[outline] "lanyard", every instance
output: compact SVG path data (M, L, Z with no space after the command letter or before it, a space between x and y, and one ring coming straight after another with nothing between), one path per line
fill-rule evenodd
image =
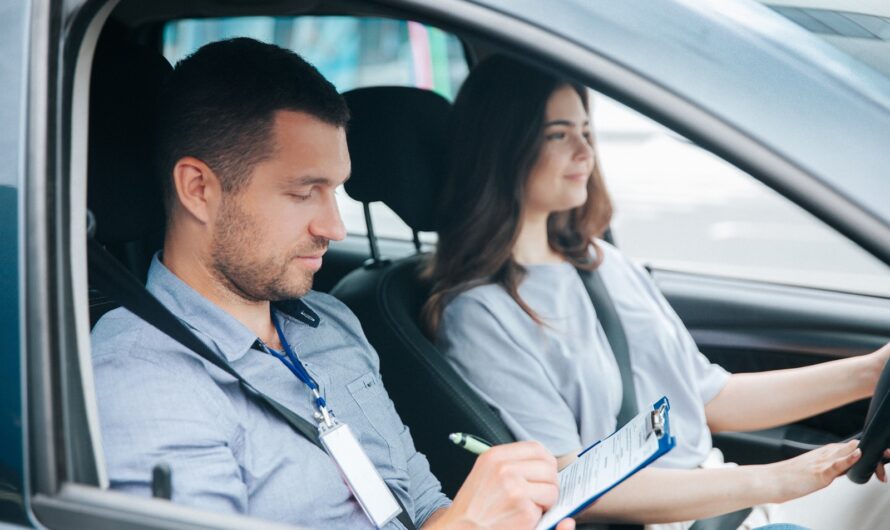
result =
M335 425L326 404L326 400L320 394L318 384L305 368L289 344L275 315L272 313L271 318L277 332L280 341L284 350L283 354L263 344L268 353L280 360L295 376L309 388L313 395L319 414L316 414L317 419L329 428Z
M325 399L321 396L316 382L303 365L288 342L276 316L272 312L271 317L284 352L278 352L264 345L265 350L285 364L292 373L312 391L318 411L314 416L318 421L318 443L335 462L350 491L369 519L377 528L381 528L396 517L408 528L415 528L401 502L380 475L373 462L367 455L347 424L335 420L327 407Z

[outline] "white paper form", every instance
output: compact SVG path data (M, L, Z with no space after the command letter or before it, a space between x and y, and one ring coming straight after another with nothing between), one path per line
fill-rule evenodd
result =
M651 410L640 414L628 423L624 427L585 452L574 462L559 473L560 500L545 513L535 530L546 530L574 512L591 499L597 497L614 485L634 472L659 450L658 438L649 427Z

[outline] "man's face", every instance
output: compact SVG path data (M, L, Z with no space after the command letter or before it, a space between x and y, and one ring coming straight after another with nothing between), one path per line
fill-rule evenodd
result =
M225 193L216 215L211 246L212 273L235 294L252 301L274 301L301 297L310 290L314 273L319 270L329 241L344 239L345 233L335 199L335 189L347 179L351 168L344 129L323 122L303 112L279 111L276 115L273 134L275 149L271 157L255 166L247 184L229 193Z

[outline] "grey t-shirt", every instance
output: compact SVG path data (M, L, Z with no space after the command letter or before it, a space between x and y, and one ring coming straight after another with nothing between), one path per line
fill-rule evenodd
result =
M475 287L456 296L445 308L437 341L454 367L500 414L517 438L538 440L557 456L590 444L614 431L622 393L620 375L615 359L580 277L568 263L527 266L528 274L518 289L521 297L546 323L537 325L500 286L491 284ZM703 408L724 387L729 374L698 351L693 339L646 272L606 242L599 242L605 257L599 269L626 332L640 411L650 407L660 397L667 394L672 404L672 431L679 445L656 463L662 467L692 468L702 463L712 445Z

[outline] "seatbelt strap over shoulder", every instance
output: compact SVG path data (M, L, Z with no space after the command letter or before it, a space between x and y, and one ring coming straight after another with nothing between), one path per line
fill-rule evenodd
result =
M617 424L619 428L624 425L638 414L635 386L628 344L624 329L609 293L598 271L575 268L584 284L595 310L597 318L602 326L618 365L622 383L622 403L617 419Z
M622 403L618 417L618 427L622 426L638 414L635 388L627 338L613 301L598 271L592 271L576 268L584 284L617 362L621 376L623 388ZM751 512L751 508L746 508L741 510L697 521L691 526L690 530L736 530Z
M88 237L88 267L91 285L113 298L134 314L237 380L248 396L273 410L298 433L326 452L319 439L316 427L277 401L255 388L221 357L214 352L156 298L147 290L143 284L124 267L93 238ZM408 530L417 530L409 514L398 495L390 488L393 495L402 510L396 519Z

